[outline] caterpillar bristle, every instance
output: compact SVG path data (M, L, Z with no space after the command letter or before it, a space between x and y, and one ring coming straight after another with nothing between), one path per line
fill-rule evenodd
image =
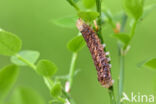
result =
M106 46L106 44L102 44L103 46L104 49Z
M111 60L111 58L109 57L107 59L109 63Z
M111 53L108 52L106 52L106 56L107 56Z
M110 69L112 66L110 63L109 65Z
M110 88L113 84L110 70L111 67L110 62L110 58L108 57L109 53L110 52L105 52L104 50L106 46L105 44L101 44L101 42L98 36L94 30L81 19L78 19L77 23L76 25L79 30L82 34L86 42L92 56L92 58L94 62L94 64L96 68L98 76L98 80L101 84L103 86L106 88Z

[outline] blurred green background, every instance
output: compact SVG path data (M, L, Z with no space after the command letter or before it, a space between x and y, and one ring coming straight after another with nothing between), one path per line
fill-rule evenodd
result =
M75 28L72 29L59 27L52 23L51 20L59 18L65 16L72 15L76 15L75 10L64 0L0 0L0 28L5 30L16 34L22 39L23 43L23 50L36 50L41 52L41 58L49 59L56 63L59 69L56 75L63 75L68 73L72 53L66 48L66 43L73 37L77 35L78 30ZM127 55L125 61L125 86L124 90L129 96L131 92L144 94L148 95L156 93L156 72L153 70L149 70L146 68L137 68L137 64L144 60L152 57L156 57L156 33L155 29L156 19L156 8L140 23L137 26L136 33L131 43L131 49ZM107 91L105 88L101 87L97 80L97 74L90 55L89 51L86 46L79 54L79 55L76 67L77 69L81 69L80 73L75 77L72 89L72 96L78 104L108 104L109 100L109 96ZM44 98L47 103L51 98L48 89L45 85L41 77L38 75L31 69L27 67L21 67L20 74L16 83L15 87L21 86L25 86L33 89L40 93ZM110 37L110 34L112 34L112 30L110 26L106 25L103 30L103 34L105 42L109 51L110 51L112 62L112 75L115 82L115 92L117 96L117 82L119 71L118 49L117 48L116 40ZM105 6L111 10L113 14L114 14L122 10L121 0L103 0L103 6ZM0 68L9 63L10 63L9 58L0 56ZM156 0L146 0L145 5L148 5L156 3ZM129 31L129 24L127 24L126 31ZM79 3L83 8L83 6Z

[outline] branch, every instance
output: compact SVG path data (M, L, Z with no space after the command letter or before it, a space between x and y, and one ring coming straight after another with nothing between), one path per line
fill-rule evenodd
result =
M121 104L120 100L122 95L123 90L124 76L124 64L125 64L123 52L121 51L124 51L123 48L122 48L120 43L118 43L119 47L119 53L120 67L119 81L118 92L118 104ZM123 16L121 26L120 32L124 32L124 30L127 20L128 16L125 14L123 14Z
M67 0L68 3L72 6L78 11L80 11L79 7L71 0Z
M100 38L102 45L104 42L104 41L102 37L102 24L101 11L101 0L96 0L96 3L97 11L99 14L97 22L98 26L98 32L97 33L99 38Z
M70 67L69 78L69 90L71 90L71 88L73 81L74 74L75 70L75 66L77 57L77 53L73 53Z
M101 0L96 0L97 11L99 14L98 21L97 19L98 27L98 36L101 40L101 42L103 45L104 41L102 37L102 23L101 10ZM113 86L108 89L110 97L110 100L111 104L116 104L116 102L114 92Z

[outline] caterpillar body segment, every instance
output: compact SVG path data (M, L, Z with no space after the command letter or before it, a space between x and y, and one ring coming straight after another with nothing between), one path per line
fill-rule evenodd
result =
M83 20L79 19L78 19L77 23L77 27L82 34L86 42L92 56L92 58L94 62L94 64L96 68L98 76L98 80L101 84L103 86L106 88L110 88L113 84L113 81L111 76L110 67L111 67L110 62L110 58L106 56L110 53L104 51L104 48L107 46L104 44L102 45L100 40L98 36L94 30L88 25L83 22Z

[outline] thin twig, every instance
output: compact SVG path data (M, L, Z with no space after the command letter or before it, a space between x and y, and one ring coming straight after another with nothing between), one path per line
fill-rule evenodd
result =
M97 11L99 14L98 21L97 19L98 27L98 35L100 39L102 44L104 43L104 41L102 37L102 23L101 10L101 0L96 0ZM109 90L110 100L111 104L116 104L116 102L114 92L113 85L112 87L107 90Z
M76 104L74 100L72 98L70 94L68 93L63 89L62 90L62 91L65 96L71 104Z
M75 70L75 66L77 57L77 53L73 53L70 67L69 78L69 90L71 90L71 88L73 81L74 74Z
M102 37L102 24L101 11L101 0L96 0L96 3L97 11L99 14L97 22L98 24L98 32L97 32L100 39L101 39L101 42L103 45L104 41Z
M121 104L120 100L122 96L123 89L124 79L124 55L121 54L119 58L120 58L120 69L119 82L119 87L118 92L119 90L119 95L118 98L119 96L118 100L118 104Z
M33 64L26 60L18 54L14 55L21 61L27 65L31 68L36 72L37 68L35 64ZM48 77L43 77L43 79L45 83L49 90L51 90L51 89L53 85L53 81ZM57 97L57 101L58 100L63 103L65 103L65 100L60 97Z
M67 0L68 3L72 6L78 11L80 11L79 7L71 0Z
M16 54L16 57L24 63L28 65L30 67L35 71L36 71L36 66L28 61L26 60L18 54Z
M111 104L116 104L115 95L114 94L114 90L113 86L108 89L109 93L110 99Z
M123 48L122 48L120 43L118 43L119 49L119 53L120 67L119 80L118 94L118 104L121 104L120 100L122 95L123 90L124 78L124 61ZM125 14L123 14L123 16L121 26L120 32L124 32L124 30L127 20L128 16Z
M134 20L134 22L132 26L131 33L130 35L131 39L134 37L136 27L137 23L137 20Z

